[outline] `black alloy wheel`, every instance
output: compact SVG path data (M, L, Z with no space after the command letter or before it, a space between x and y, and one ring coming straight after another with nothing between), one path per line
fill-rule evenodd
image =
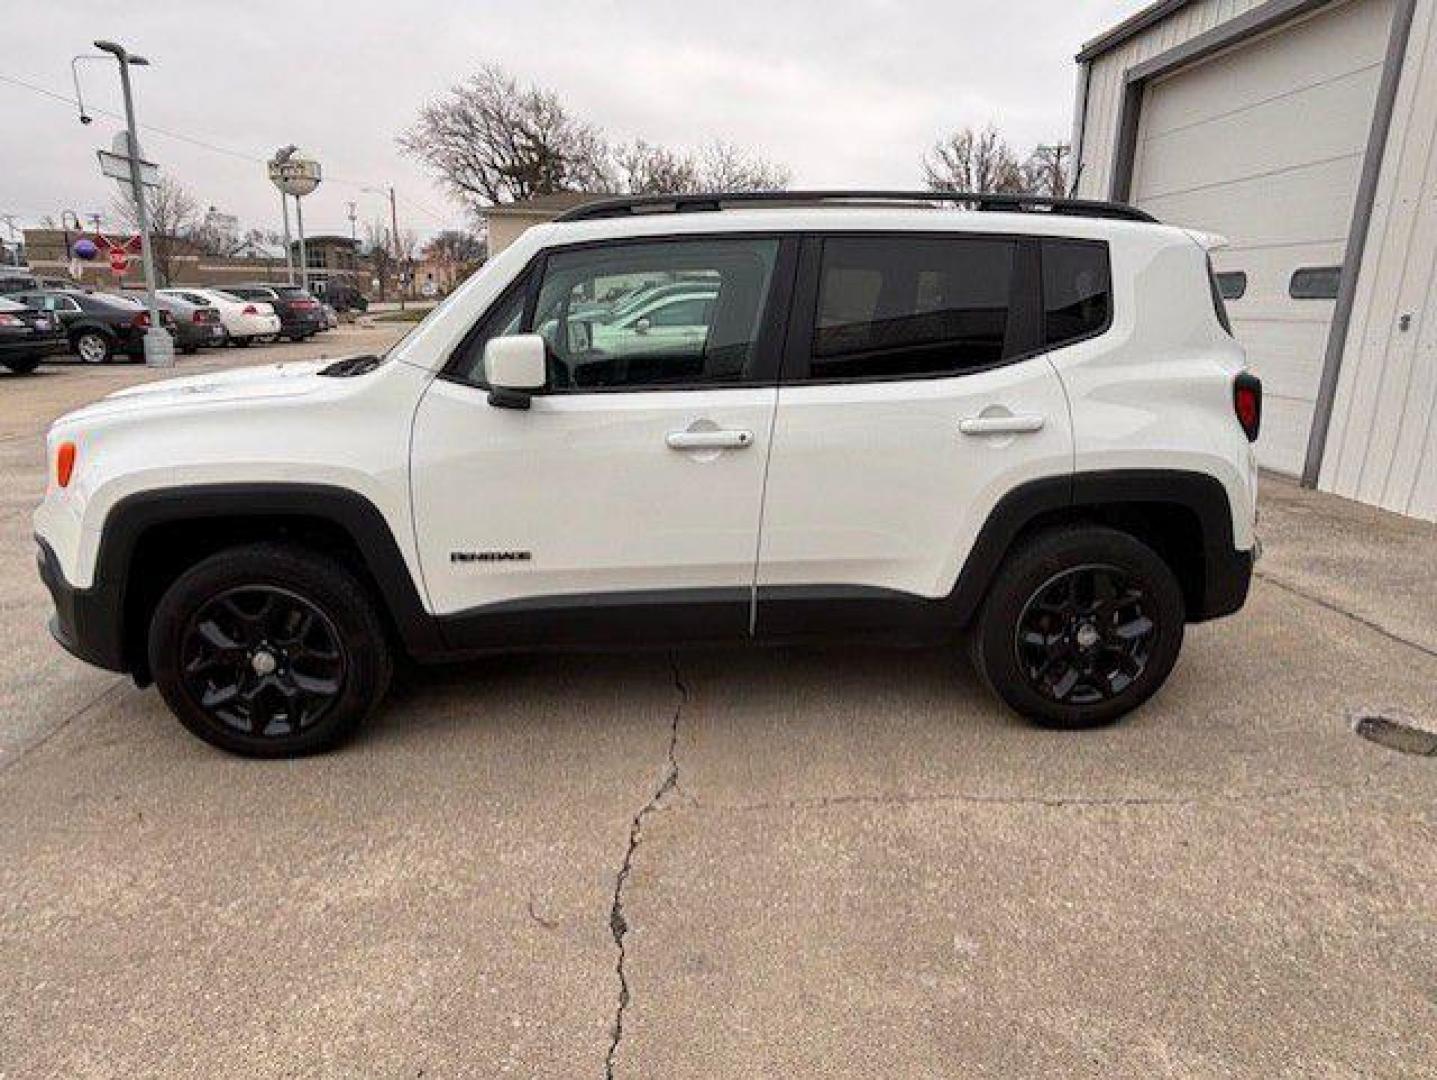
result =
M225 548L182 572L159 599L149 623L147 649L149 671L171 711L194 735L229 752L258 757L291 757L329 749L353 733L382 701L394 667L387 634L373 595L340 560L299 545L268 542Z
M987 686L1015 712L1043 726L1070 729L1090 728L1113 722L1147 701L1165 683L1180 653L1186 621L1184 592L1173 569L1155 550L1131 534L1097 524L1077 523L1045 530L1024 540L1009 554L991 586L968 639L975 667Z
M1083 565L1060 573L1041 586L1018 619L1015 641L1019 666L1033 690L1061 704L1089 705L1111 699L1128 689L1145 672L1158 628L1147 612L1152 604L1143 587L1114 565Z
M297 735L317 723L339 698L344 685L348 658L338 632L327 615L307 599L286 589L269 585L255 585L226 590L199 608L191 618L182 644L181 667L186 691L214 721L254 738Z

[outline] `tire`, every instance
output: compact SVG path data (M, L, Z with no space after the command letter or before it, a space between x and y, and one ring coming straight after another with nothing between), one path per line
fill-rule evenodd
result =
M43 358L39 356L7 360L0 364L16 375L30 375L39 367Z
M98 364L109 362L114 354L114 342L104 334L93 330L87 330L76 334L71 343L73 351L83 363Z
M149 627L148 654L153 679L170 709L190 732L217 747L240 755L265 758L294 757L329 749L344 740L374 711L388 687L394 666L383 627L369 595L353 576L336 562L296 546L266 543L230 549L209 557L183 573L160 598Z
M1004 562L984 602L969 642L975 668L988 687L1015 712L1044 727L1083 730L1111 723L1140 706L1162 686L1176 662L1183 640L1185 612L1182 590L1171 568L1151 548L1126 533L1100 526L1071 526L1040 533L1013 551Z
M250 336L242 336L238 337L233 337L229 338L229 342L233 345L239 348L246 348L251 345L253 338Z

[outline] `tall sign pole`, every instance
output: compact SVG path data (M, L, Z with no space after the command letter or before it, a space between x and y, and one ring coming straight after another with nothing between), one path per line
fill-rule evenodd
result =
M144 354L146 365L166 367L174 365L173 340L161 325L155 286L156 282L149 219L130 77L130 66L148 66L147 58L128 53L124 46L104 40L94 42L95 47L114 56L119 68L126 116L129 183L136 210L146 288L146 304L149 314L149 326L144 338Z
M294 268L288 205L289 196L281 189L280 193L281 197L286 268L286 283L294 285Z

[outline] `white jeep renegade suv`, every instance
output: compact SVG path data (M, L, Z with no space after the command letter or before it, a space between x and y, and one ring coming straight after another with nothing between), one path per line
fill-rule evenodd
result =
M521 236L383 356L279 365L135 386L57 420L48 436L51 481L34 519L59 642L85 660L154 684L190 731L232 752L282 756L324 748L352 730L382 699L396 653L429 660L490 651L849 636L916 642L966 640L981 676L1010 707L1042 724L1079 728L1113 720L1149 698L1173 669L1186 624L1227 614L1243 605L1254 559L1255 465L1261 398L1212 285L1204 238L1116 204L992 196L807 193L788 196L703 196L594 203Z

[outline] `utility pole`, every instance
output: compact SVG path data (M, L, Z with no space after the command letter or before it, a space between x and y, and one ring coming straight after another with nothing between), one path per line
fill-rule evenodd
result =
M114 56L120 71L128 135L128 155L131 191L135 203L142 247L142 257L146 283L146 299L150 323L144 338L144 352L146 363L153 366L172 366L174 362L173 341L161 325L155 287L155 273L146 194L142 182L140 152L129 71L131 66L149 66L146 57L131 54L120 44L102 40L94 42L95 47Z
M355 201L347 201L348 214L348 218L351 228L351 240L353 244L357 244L356 225L356 205Z
M396 198L394 186L390 185L388 189L388 195L391 213L391 224L396 264L399 274L399 299L401 312L405 309L405 272L402 259L397 219Z

